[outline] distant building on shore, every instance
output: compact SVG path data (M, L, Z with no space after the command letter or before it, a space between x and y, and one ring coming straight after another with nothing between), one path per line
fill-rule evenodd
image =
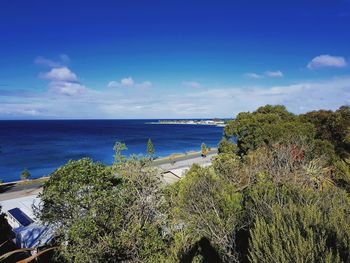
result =
M157 122L151 122L151 124L172 124L191 125L209 125L223 127L225 126L225 120L220 120L222 119L214 118L216 119L209 120L203 119L199 120L195 119L189 120L160 120Z

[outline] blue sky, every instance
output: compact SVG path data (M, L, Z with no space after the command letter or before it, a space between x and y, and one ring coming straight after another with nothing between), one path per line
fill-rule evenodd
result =
M344 104L350 104L350 0L311 1L181 1L30 1L2 0L0 8L0 119L115 118L163 118L230 117L241 111L253 110L260 105L283 103L292 111L297 113L321 108L334 109Z

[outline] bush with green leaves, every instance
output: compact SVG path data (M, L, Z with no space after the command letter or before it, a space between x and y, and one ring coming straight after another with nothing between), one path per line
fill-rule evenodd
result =
M163 227L165 220L161 211L163 203L159 171L143 159L131 158L122 163L118 163L112 167L108 167L99 163L95 163L89 159L82 159L78 161L71 161L53 173L40 195L42 206L39 212L42 221L55 226L57 239L60 244L59 254L69 262L107 262L130 261L151 261L156 258L160 258L164 256L166 236Z
M251 219L255 218L250 228L249 258L251 262L348 262L350 254L350 208L350 198L345 192L334 187L332 187L319 191L308 189L298 188L292 185L286 185L281 188L266 184L256 186L261 189L251 190L255 192L255 197L249 196L256 201L248 205L247 203L247 210Z
M21 176L21 180L28 180L29 179L31 175L29 171L27 170L29 169L26 169L22 171Z
M219 143L218 147L218 151L220 154L223 153L232 154L236 154L238 151L237 145L233 142L230 142L227 138L224 137Z
M327 110L322 110L309 112L300 116L301 121L308 123L312 123L316 129L316 138L322 140L328 141L334 145L337 154L343 158L350 157L350 106L341 106L338 110L334 111Z
M339 187L345 189L349 194L350 192L350 158L343 160L338 160L335 164L335 170L333 176L334 181L336 182Z
M268 106L261 107L254 112L245 112L239 113L235 119L228 122L224 129L226 139L229 138L235 137L237 141L238 153L241 155L246 155L249 150L253 150L264 145L272 145L278 143L289 141L296 138L303 138L306 140L310 140L314 138L315 131L314 126L310 123L304 123L299 121L297 116L287 111L285 107L279 105L275 106L267 105Z
M350 128L347 123L348 108L343 107L335 112L319 112L298 116L289 112L282 106L266 105L251 113L241 113L225 127L225 138L219 143L219 154L213 158L212 166L203 168L195 164L175 185L162 185L161 171L153 165L152 158L126 157L121 152L127 148L123 143L115 143L115 163L109 167L88 159L70 162L53 173L41 194L42 206L39 212L41 220L56 227L57 240L60 244L59 253L67 262L215 262L273 262L350 262L350 162L345 158ZM216 258L207 257L213 251ZM238 144L233 143L234 136Z
M147 143L147 155L151 158L153 158L154 152L155 152L153 143L150 138Z
M242 194L238 192L234 185L228 183L217 176L212 168L204 168L194 165L184 178L172 187L172 208L175 219L175 225L180 226L182 232L190 236L186 240L192 240L192 244L202 238L207 238L217 250L223 260L231 261L238 261L238 256L235 251L235 245L234 241L236 232L240 227L240 219Z

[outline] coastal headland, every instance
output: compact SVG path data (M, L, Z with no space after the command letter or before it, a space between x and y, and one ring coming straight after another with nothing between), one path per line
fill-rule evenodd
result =
M219 127L224 127L225 125L225 120L218 119L206 120L202 120L192 119L190 120L160 120L156 122L150 122L147 124L160 124L179 125L211 125Z

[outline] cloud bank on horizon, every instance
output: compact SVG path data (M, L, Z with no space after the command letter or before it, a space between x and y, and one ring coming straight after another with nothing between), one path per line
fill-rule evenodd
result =
M85 86L68 66L70 59L66 55L59 61L55 61L42 57L36 58L35 63L47 67L46 71L39 73L38 77L48 82L46 91L38 92L27 92L19 90L10 92L0 92L0 117L4 119L77 119L102 118L108 119L133 118L191 118L232 117L242 111L252 111L265 104L284 104L291 112L298 113L320 109L335 109L341 106L350 104L350 75L339 77L334 77L324 80L303 81L286 85L274 85L270 86L248 85L241 86L217 87L204 86L200 83L195 81L184 81L178 85L186 88L184 92L171 92L152 89L153 85L150 81L135 82L132 77L125 77L118 81L114 80L109 81L105 89L98 90ZM322 55L314 58L307 64L307 68L314 70L324 67L347 67L345 58ZM267 78L280 78L284 76L283 72L278 71L266 71L260 75L253 73L247 76L254 79Z
M107 86L110 88L138 88L145 89L150 88L152 87L152 83L149 81L145 81L138 83L137 83L130 77L126 77L128 78L124 78L119 81L113 81L115 80L109 81Z

